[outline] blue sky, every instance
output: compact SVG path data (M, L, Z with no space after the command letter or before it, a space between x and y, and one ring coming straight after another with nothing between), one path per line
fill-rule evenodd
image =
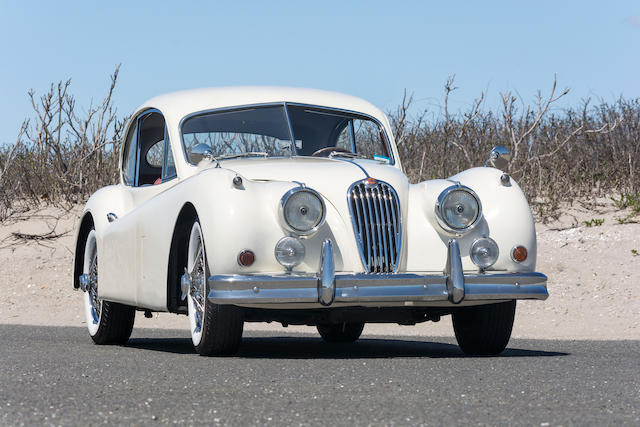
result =
M533 102L537 89L548 90L556 73L560 86L572 88L563 105L577 105L586 97L611 101L619 96L640 97L640 1L493 1L473 2L451 1L333 1L309 2L295 1L233 2L91 1L41 2L0 0L0 143L13 143L22 119L32 114L26 92L32 88L39 94L48 89L50 83L72 77L71 90L81 108L103 99L110 74L116 64L122 64L115 100L120 114L128 114L145 100L157 94L194 87L258 84L298 86L333 90L364 97L385 111L398 106L405 88L416 95L415 112L427 109L434 118L440 113L443 82L454 73L458 89L451 101L452 110L465 110L482 91L487 92L486 108L498 108L500 91L512 90L526 102Z

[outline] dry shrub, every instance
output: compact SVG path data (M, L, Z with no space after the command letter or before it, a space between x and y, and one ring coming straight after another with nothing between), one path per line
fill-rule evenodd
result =
M69 93L70 80L52 85L47 93L38 97L32 89L28 94L35 116L24 121L15 144L0 151L0 220L14 213L34 208L44 202L67 206L84 201L93 192L103 186L116 181L120 142L126 118L118 119L112 100L119 70L118 66L110 77L110 85L104 100L97 105L91 105L82 114L77 111L75 97Z
M538 219L547 220L559 216L561 204L578 200L589 202L598 197L620 194L638 194L640 187L638 172L640 165L640 99L629 100L621 98L612 105L603 101L594 107L587 101L577 109L572 108L559 112L550 112L549 106L568 93L567 89L557 94L555 80L547 98L539 94L536 107L516 108L516 98L507 93L502 95L503 109L499 114L481 109L483 96L474 102L468 111L452 116L448 112L448 98L455 89L452 77L445 85L443 114L437 120L425 121L426 113L416 118L410 118L407 113L412 101L406 94L400 107L390 115L404 166L412 182L435 178L447 177L467 168L483 165L494 145L503 145L511 150L513 157L507 170L520 184L530 201Z
M390 116L405 169L413 182L450 176L466 168L483 165L492 147L503 144L513 152L513 159L507 171L519 182L532 204L537 217L544 220L558 216L561 203L619 194L637 198L640 190L640 99L620 99L612 104L603 102L593 107L587 100L579 108L550 113L550 106L569 91L557 93L555 80L547 97L539 94L536 106L517 109L516 98L509 93L502 94L503 107L501 112L484 111L482 107L483 95L465 112L450 114L447 101L455 90L454 79L450 78L445 84L443 113L433 120L426 120L426 113L413 118L409 114L412 98L405 95L401 104ZM70 80L52 86L46 94L37 97L33 91L29 93L35 116L24 122L14 145L0 149L0 220L16 212L35 207L43 202L66 205L82 202L98 188L116 182L118 175L118 152L126 118L118 119L112 100L118 73L116 66L105 100L81 114L76 111L75 99L69 92Z

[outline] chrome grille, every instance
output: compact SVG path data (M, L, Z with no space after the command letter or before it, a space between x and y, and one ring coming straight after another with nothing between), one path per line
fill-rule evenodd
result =
M361 258L367 273L386 273L393 272L397 269L401 247L401 211L398 197L394 189L387 183L368 178L351 185L348 194L348 202L355 234Z

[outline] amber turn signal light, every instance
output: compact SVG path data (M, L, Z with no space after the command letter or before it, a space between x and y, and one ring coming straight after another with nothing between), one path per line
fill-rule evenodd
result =
M255 260L255 253L250 250L244 250L239 253L237 260L238 258L238 263L242 266L249 266L253 264Z
M528 253L527 254L527 249L523 246L518 246L514 247L511 254L513 259L514 260L518 262L522 262L526 260Z

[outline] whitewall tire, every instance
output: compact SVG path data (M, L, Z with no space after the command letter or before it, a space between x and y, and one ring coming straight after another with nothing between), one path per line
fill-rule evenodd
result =
M83 292L84 308L86 322L90 336L96 344L123 344L127 342L132 332L135 314L135 308L130 306L102 300L98 294L99 279L98 272L98 260L97 243L95 230L91 229L87 236L83 254L83 268L80 280Z
M199 222L196 220L192 227L188 242L186 271L183 279L188 285L188 290L186 294L188 310L189 324L192 341L198 354L206 356L232 354L236 353L240 344L243 330L243 314L241 308L230 305L219 305L209 302L207 297L208 293L207 280L209 273L205 247L202 230Z

